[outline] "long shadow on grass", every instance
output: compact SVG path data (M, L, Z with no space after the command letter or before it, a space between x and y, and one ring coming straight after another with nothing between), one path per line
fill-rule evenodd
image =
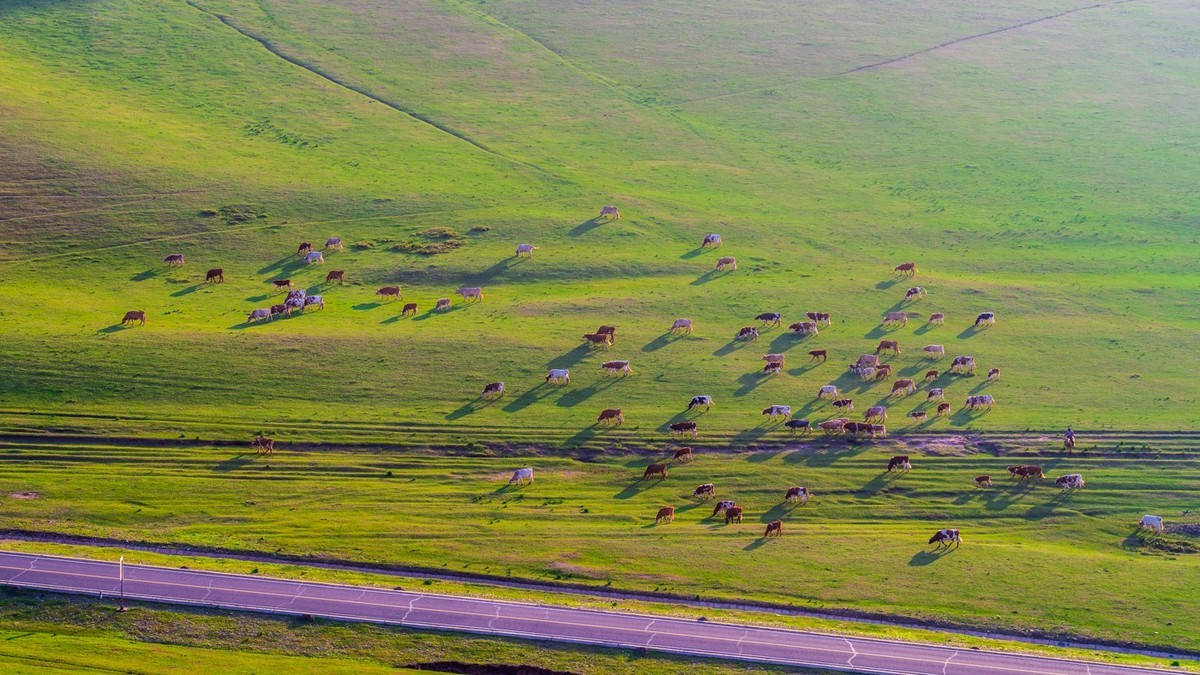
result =
M752 392L760 385L771 377L761 371L755 371L750 373L746 373L738 377L738 381L739 387L732 393L735 398L743 397Z
M468 402L454 411L445 415L445 419L450 420L455 420L466 416L472 414L489 406L493 401L478 397Z
M761 439L764 436L771 431L783 428L780 423L770 423L743 430L735 434L731 439L731 443L736 445L749 444Z
M885 487L894 482L904 474L901 472L882 472L866 484L855 493L855 496L859 498L866 498L871 497L877 494Z
M690 285L697 286L707 284L721 274L721 273L715 270L710 270L691 282Z
M949 553L957 549L945 547L939 550L929 551L922 550L916 553L910 560L908 564L914 567L921 566L925 566L937 561Z
M245 453L241 453L223 461L214 466L213 470L217 472L226 472L235 471L246 467L254 462L258 456L257 454Z
M267 274L281 270L286 271L294 270L305 264L304 258L293 255L288 255L258 270L257 274Z
M628 499L635 496L648 489L655 487L664 482L665 479L659 478L653 478L645 479L639 478L619 492L613 496L617 499Z
M144 281L158 276L162 270L158 269L149 269L131 276L130 281L137 282Z
M547 369L566 369L576 365L592 353L592 346L588 343L584 343L563 354L553 358L546 362Z
M578 224L568 232L568 235L572 237L579 237L589 232L606 221L600 217L596 217Z
M745 348L751 344L751 342L746 340L739 340L735 338L728 343L720 347L713 352L713 356L722 357Z
M706 250L702 247L698 247L681 255L680 259L688 260L689 259L693 259L699 256Z
M120 332L127 329L130 329L134 326L119 324L116 324L97 330L97 334L109 334L113 333Z
M933 329L938 327L937 325L932 323L927 322L916 329L914 332L915 335L924 335L932 331Z
M542 382L531 389L523 393L505 406L502 410L505 412L517 412L551 395L558 385L552 386L546 382Z
M587 400L599 392L606 390L612 386L615 380L609 379L598 381L581 388L573 388L568 390L556 401L556 405L560 407L574 407Z
M969 339L985 331L985 328L980 328L973 325L960 332L956 337L959 339Z
M371 301L371 302L360 303L353 306L352 305L352 309L362 311L368 311L382 306L382 303L378 302Z
M757 549L767 544L773 540L765 537L759 537L743 548L744 551L752 551Z
M500 260L485 270L471 274L467 274L463 276L464 285L471 286L480 286L485 285L502 273L510 269L519 262L526 259L511 257Z
M683 335L672 333L668 331L645 345L640 349L644 352L648 353L656 351L683 338Z
M774 337L769 347L770 353L784 353L799 344L807 342L811 336L799 336L789 331L785 331Z
M170 294L171 297L181 297L189 295L206 286L206 284L198 283L177 291Z
M440 315L446 315L460 311L467 307L463 304L453 305L449 308L438 310L432 308L427 310L421 315L413 317L413 321L425 321Z
M900 278L894 278L894 279L878 282L875 286L876 289L881 290L885 290L889 289L893 287L900 282Z

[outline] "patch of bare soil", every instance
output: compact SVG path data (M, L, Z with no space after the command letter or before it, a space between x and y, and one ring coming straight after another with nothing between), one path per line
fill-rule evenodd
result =
M30 500L33 499L37 499L41 497L41 494L37 492L16 492L8 494L9 498Z
M935 437L914 437L904 439L910 446L925 455L934 456L966 456L979 454L981 450L976 440L963 435L940 435Z
M1167 523L1164 528L1168 533L1194 537L1200 537L1200 523Z

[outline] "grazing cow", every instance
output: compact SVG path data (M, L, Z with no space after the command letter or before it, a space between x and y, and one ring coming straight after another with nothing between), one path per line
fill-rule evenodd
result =
M833 405L839 412L843 412L847 410L854 411L854 404L852 399L839 399L833 401Z
M908 276L912 276L916 274L918 270L916 264L913 262L907 262L896 266L893 272L900 272Z
M901 353L898 340L881 340L877 346L875 353L878 354L883 351L891 350L894 355L898 355Z
M304 289L296 289L288 292L286 299L288 301L290 301L298 299L302 301L307 297L307 291Z
M643 473L642 480L655 475L660 476L661 479L665 479L668 474L667 464L663 463L654 463L647 466Z
M570 384L570 378L569 369L551 369L545 378L545 382L550 382L554 384Z
M738 523L742 523L743 511L742 507L734 506L725 510L725 524L727 525L734 521Z
M912 287L906 290L905 299L906 301L910 300L914 301L923 297L928 293L923 287Z
M875 354L862 354L857 360L853 367L856 366L862 367L863 366L877 366L880 362L879 356Z
M832 399L836 399L838 393L836 385L825 385L820 387L817 397L819 399L829 398Z
M872 406L867 409L864 416L864 420L869 422L877 418L881 422L886 421L887 417L886 406Z
M279 315L290 316L293 308L285 302L284 304L278 304L270 306L270 314L272 319Z
M721 500L716 503L713 513L712 511L712 518L727 510L736 506L735 502L732 500Z
M603 218L620 219L619 211L615 205L604 205L601 210L600 217Z
M951 366L950 373L960 373L958 374L974 373L976 366L973 356L956 356L953 361Z
M493 400L503 397L505 390L505 383L501 381L486 384L481 395L482 398L486 400Z
M893 372L893 366L890 364L881 364L874 369L874 379L877 381L882 381L890 378Z
M828 358L828 354L827 350L823 349L821 350L813 350L808 352L811 358L810 361L819 359L822 363Z
M532 259L534 250L540 250L540 247L529 244L519 244L516 248L515 257L527 257Z
M982 323L990 326L995 324L995 312L983 312L978 315L973 326L977 327Z
M614 377L632 374L629 360L618 360L616 361L607 361L600 366L606 371L609 377Z
M693 323L691 319L683 318L675 320L669 331L671 333L678 333L680 332L690 334L693 329Z
M777 353L773 354L767 354L762 357L762 360L771 363L777 363L781 365L785 364L786 357L784 353Z
M293 310L303 310L305 299L303 298L293 298L285 300L284 304L288 309L289 316Z
M483 290L479 287L462 287L455 290L455 292L461 296L465 302L472 300L478 301L482 301L484 298Z
M274 279L272 281L277 290L284 290L292 288L293 284L292 280L288 279Z
M945 320L945 314L941 312L931 313L927 323L934 325L943 325Z
M940 376L940 372L937 370L930 370L925 373L924 380L928 382L934 381Z
M673 522L675 511L674 506L666 506L659 509L655 519L655 524L659 524L664 521L669 523Z
M1058 477L1055 481L1055 484L1061 487L1063 491L1073 491L1083 489L1086 485L1081 474L1070 474Z
M887 434L886 426L883 424L873 424L871 431L872 438L881 437L886 438Z
M1020 482L1024 482L1027 478L1032 478L1038 481L1045 478L1042 465L1026 465L1018 467L1015 475L1018 476Z
M435 311L444 310L449 310L451 307L451 298L441 298L436 300L435 307Z
M721 271L728 267L732 268L732 270L737 270L737 265L735 257L722 257L717 262L715 267L716 271Z
M414 302L410 302L405 304L402 309L402 312L401 316L407 316L411 314L415 316L418 310L418 304Z
M587 343L589 348L597 345L602 346L606 349L610 348L612 344L611 337L609 334L587 333L583 335L583 337Z
M621 425L624 421L623 414L621 409L604 409L597 418L597 423L603 425L613 424L616 425Z
M783 420L787 420L791 418L791 407L787 405L771 405L763 410L762 415L768 416L769 420L773 421L777 418L782 418Z
M785 497L785 502L790 503L800 503L802 506L807 505L810 495L810 493L807 487L792 487L787 490Z
M132 310L126 312L121 322L123 326L129 323L137 322L141 325L146 325L146 314L144 310Z
M790 419L783 425L787 428L794 434L798 429L803 431L806 435L811 429L810 421L807 419Z
M402 297L402 288L399 286L386 286L378 289L375 294L384 298L399 299Z
M715 489L715 485L711 483L703 484L696 487L693 491L692 496L703 499L710 497L714 497L716 494Z
M944 401L944 389L940 388L933 388L928 391L927 397L927 402L937 400Z
M989 370L987 376L987 380L992 381L1000 379L1001 372L999 368L993 368Z
M819 328L816 322L810 321L792 323L789 328L794 334L803 336L806 335L815 335L819 334Z
M917 422L922 422L927 421L928 417L927 411L921 410L909 412L910 417L911 417Z
M961 538L958 529L941 529L929 539L928 544L938 543L938 549L944 546L948 549L952 543L956 547L961 544Z
M214 268L207 271L205 282L213 282L220 283L224 281L223 268Z
M764 534L764 538L772 536L782 536L782 521L778 520L768 523Z
M851 421L847 421L843 425L842 429L844 433L856 436L862 433L870 433L872 424L866 423L860 423Z
M768 375L774 375L780 373L782 370L783 364L779 362L770 362L765 364L762 371Z
M183 266L185 262L183 254L170 254L163 259L163 263L169 266Z
M260 435L255 438L250 447L260 453L269 455L274 453L274 440Z
M903 392L905 395L914 394L917 388L913 379L909 378L900 378L894 383L890 394L893 395L899 392Z
M306 311L310 307L316 306L319 310L323 310L325 306L321 295L314 295L312 296L308 296L303 299L303 307Z
M691 447L681 447L673 454L673 459L682 462L690 462L693 458L693 451Z
M336 281L340 284L344 283L344 277L345 273L344 270L331 270L327 275L325 279L326 283L330 283Z
M909 316L916 316L916 313L906 312L888 312L885 316L883 323L884 326L906 326Z
M325 244L325 250L335 249L341 253L344 249L342 241L339 237L334 236L328 238Z
M876 367L864 366L862 367L855 367L850 369L860 377L860 380L865 381L872 379L876 372Z
M323 253L319 251L312 251L306 255L305 260L306 264L322 264L326 261L324 261Z
M1164 522L1162 516L1152 515L1144 515L1139 523L1139 529L1149 529L1161 534L1164 532L1165 528Z
M698 395L693 397L692 397L686 409L691 410L700 406L704 406L708 412L715 404L712 397L708 395Z
M698 430L697 423L693 421L671 423L669 426L669 430L672 437L677 436L681 438L686 434L690 433L693 438L698 437Z
M945 356L945 350L943 345L925 345L922 350L927 357L935 359L941 358Z
M770 325L779 326L781 323L781 317L780 313L770 312L760 314L755 317L755 320L761 321L764 327Z
M813 312L806 312L806 317L812 321L816 322L818 324L823 324L827 326L831 325L831 313Z
M949 413L951 409L951 403L940 403L937 408L937 416L941 417Z
M302 242L299 246L297 250L297 256L303 256L311 252L312 252L313 248L310 242Z
M849 422L847 418L837 418L819 423L820 427L825 434L830 435L844 432L845 423Z
M990 395L976 395L970 396L966 399L965 407L974 410L985 408L990 411L995 404L994 397Z
M744 327L740 329L735 339L740 340L756 341L759 337L758 328L750 326L752 327Z
M906 471L911 470L911 466L910 457L905 455L898 455L892 457L889 461L887 470L888 474L894 470Z
M982 475L975 478L974 481L976 487L992 487L992 483L990 475Z
M247 324L252 323L258 320L269 319L271 315L269 309L261 308L252 310L249 314L246 321Z
M611 339L615 342L615 338L616 330L617 326L613 325L601 325L595 332L598 334L604 334L609 335Z
M507 485L519 484L517 485L529 484L533 484L534 482L533 468L522 468L515 471Z
M722 237L718 234L713 233L705 236L702 242L701 248L718 247L722 244Z

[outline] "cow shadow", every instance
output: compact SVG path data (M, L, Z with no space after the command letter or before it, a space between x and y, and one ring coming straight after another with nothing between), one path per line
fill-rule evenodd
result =
M612 386L614 380L610 379L598 381L581 388L572 388L565 393L556 401L556 405L560 407L574 407L582 403L596 394L607 389Z
M97 330L97 334L110 334L120 332L124 330L131 329L133 325L115 324L110 326Z
M355 310L362 311L368 311L382 306L382 303L373 301L356 304L350 307Z
M749 340L739 340L735 338L713 352L713 356L722 357L743 349L753 343Z
M973 325L960 332L956 337L959 339L969 339L983 332L985 329Z
M445 419L450 420L455 420L470 415L491 405L495 401L485 399L481 396L469 401L457 409L445 415Z
M207 284L198 283L169 294L172 297L181 297L189 295L204 287Z
M796 368L791 369L787 371L788 375L797 376L803 375L814 369L825 362L821 361L814 361L810 360L810 361Z
M648 353L656 351L682 338L682 335L667 331L642 347L641 351Z
M758 537L753 541L743 548L744 551L753 551L765 545L771 541L771 539L764 537Z
M391 317L381 320L379 323L383 325L387 325L392 324L398 322L404 318L402 315L395 315Z
M660 425L656 430L665 432L670 430L670 425L679 422L697 419L701 413L697 413L696 410L685 410L675 414L665 422Z
M217 464L213 467L213 471L222 473L234 471L241 469L255 462L259 455L256 453L240 453Z
M988 380L985 378L984 380L971 389L968 393L971 394L976 394L988 388L993 384L993 380Z
M869 449L870 444L856 444L836 445L828 443L823 447L816 448L810 453L797 451L784 458L786 462L801 462L810 467L818 468L830 466L840 459L851 458L861 454Z
M879 282L874 286L878 290L887 290L891 288L900 283L901 279L897 278L892 279Z
M589 232L605 222L607 221L598 216L585 221L581 222L568 231L568 235L572 237L579 237Z
M874 496L880 492L883 488L896 481L899 477L903 475L903 472L882 472L867 483L854 494L860 499Z
M694 286L698 286L706 284L710 282L722 273L715 270L713 270L706 272L691 282L690 285Z
M298 267L304 264L304 258L293 255L288 255L280 259L261 268L256 272L259 274L269 274L276 271L285 270L289 271L300 268Z
M139 282L151 279L161 274L162 270L158 269L149 269L131 276L129 281Z
M248 302L256 303L268 300L276 296L284 297L280 291L275 293L265 293L260 295L247 297L244 300Z
M531 389L526 391L506 405L502 410L506 412L517 412L551 395L555 387L553 387L546 382L542 382Z
M922 550L913 555L908 564L911 567L925 566L935 562L956 549L955 547L943 547L943 548L930 551L928 550Z
M576 347L565 353L553 358L546 362L547 369L566 369L579 363L589 356L592 353L593 349L589 343L584 343Z
M595 424L585 427L569 438L564 444L568 447L577 447L589 441L596 436L600 428Z
M971 410L965 407L957 410L950 416L950 420L953 424L960 425L964 425L969 424L983 416L988 411L984 410Z
M466 305L460 304L458 305L452 305L448 308L438 310L433 308L426 310L423 314L413 317L413 321L426 321L438 315L447 315L461 310L466 308Z
M464 286L481 286L486 284L502 273L507 271L520 262L526 260L525 258L508 257L501 260L495 263L485 270L479 272L467 274L463 276Z
M733 397L743 397L752 392L765 381L771 377L761 371L754 371L756 372L746 373L738 377L737 381L740 385L733 393Z
M938 325L932 323L926 322L926 323L914 330L914 335L924 335L930 332L934 329L938 327Z
M765 524L778 520L782 520L786 516L790 515L795 509L800 508L799 503L792 504L784 501L769 509L769 510L760 515L759 521Z
M805 342L811 336L798 336L789 331L784 331L774 337L769 347L770 353L782 353L787 351L799 344Z
M660 478L643 479L639 478L619 492L613 496L617 499L628 499L638 495L645 491L662 483L665 479ZM682 509L677 508L677 513Z
M781 422L776 423L762 424L758 426L742 430L736 433L731 439L731 443L736 444L749 444L761 439L764 436L771 431L783 428Z
M706 249L702 247L698 247L681 255L680 258L686 260L693 259L703 254Z

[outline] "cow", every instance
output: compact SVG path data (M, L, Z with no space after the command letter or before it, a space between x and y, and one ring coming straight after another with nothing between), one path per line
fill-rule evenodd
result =
M994 381L1000 379L1001 372L999 368L991 368L987 375L987 381Z
M521 485L534 483L533 468L521 468L514 472L508 483L510 486L514 484Z
M1015 475L1019 477L1019 482L1023 482L1027 479L1032 478L1038 481L1045 478L1042 465L1026 465L1018 468Z
M924 381L929 382L936 381L940 375L940 371L936 370L928 370L924 377Z
M665 479L668 474L667 464L663 463L654 463L647 466L643 473L642 480L655 475L660 476L660 479Z
M773 421L777 418L781 418L786 421L791 418L791 407L787 405L771 405L763 410L762 415L768 416L769 420Z
M858 367L856 366L852 366L851 371L859 376L860 380L865 381L872 379L876 372L876 368L869 366Z
M252 310L249 314L246 321L247 324L260 320L269 319L271 315L269 309L261 308Z
M483 290L479 287L463 287L456 289L455 293L459 294L463 299L465 301L473 300L476 301L482 301L484 298Z
M781 314L774 312L766 312L755 316L755 320L762 322L762 327L772 326L779 326L781 323Z
M679 332L690 334L693 329L693 323L691 319L685 318L675 319L669 331L671 333L681 333Z
M302 301L307 297L307 291L304 289L296 289L288 292L286 299L286 301L290 301L298 299Z
M1086 485L1081 474L1070 474L1058 477L1055 481L1056 485L1061 487L1063 491L1073 491L1083 489Z
M904 300L908 301L910 300L915 301L925 296L927 292L923 287L912 287L907 289Z
M931 313L928 320L928 323L934 325L944 325L945 318L945 314L941 312Z
M825 385L820 387L817 397L819 399L829 398L832 399L836 399L838 393L836 385Z
M873 424L871 431L872 438L881 437L886 438L887 434L886 426L883 424Z
M273 279L272 282L277 290L286 290L292 288L293 284L292 280L288 279Z
M601 325L594 333L601 334L606 334L610 336L611 340L615 343L615 339L616 331L617 326L613 325Z
M312 251L307 254L305 259L306 264L322 264L326 261L324 261L323 253L319 251Z
M675 451L672 459L682 462L690 462L693 458L693 451L691 447L682 447Z
M344 251L344 246L340 237L333 236L328 238L325 244L325 250L335 249L340 252Z
M794 434L798 429L803 431L806 435L811 429L810 421L807 419L790 419L783 425L787 428Z
M923 422L927 421L928 417L927 411L921 410L909 412L909 416L913 418L917 422Z
M1160 534L1164 533L1165 527L1162 516L1152 515L1144 515L1139 522L1139 529L1148 529Z
M143 310L132 310L126 312L123 317L121 323L122 327L128 323L138 322L140 326L146 324L146 312Z
M867 423L860 423L851 421L847 421L843 425L842 429L844 433L856 436L861 433L870 433L871 429L871 424Z
M929 539L928 544L938 543L938 549L944 546L948 549L952 543L956 547L961 544L961 538L958 529L942 529L937 532Z
M569 369L551 369L545 378L545 382L551 382L554 384L570 384L570 376Z
M708 395L699 395L692 397L687 407L689 411L700 406L704 406L707 411L711 409L715 404L712 397Z
M691 496L701 498L715 497L716 494L715 489L715 485L711 483L703 484L697 486L693 491Z
M323 310L325 306L321 295L313 295L311 296L307 296L303 301L303 307L306 311L310 307L316 306L318 309Z
M735 339L740 340L756 341L759 337L758 328L750 326L752 327L744 327L740 329Z
M163 263L169 266L183 266L185 263L184 254L170 254L163 259Z
M815 321L806 321L804 322L797 322L792 324L788 327L794 334L803 336L810 335L815 335L819 334L819 328Z
M664 521L669 523L673 522L675 511L674 506L667 506L665 507L661 507L658 511L655 520L655 524L659 524Z
M889 461L887 470L888 474L894 470L906 471L911 470L911 466L910 457L906 455L898 455L892 457Z
M811 356L810 361L814 361L819 359L823 363L828 357L828 352L824 349L819 350L812 350L807 353Z
M974 373L976 366L973 356L956 356L953 361L951 366L950 373L960 373L958 374Z
M285 302L284 304L278 304L270 306L270 315L272 319L279 315L290 316L293 308Z
M844 432L844 425L848 422L847 418L837 418L819 423L819 426L826 435L830 435Z
M781 365L785 364L786 356L784 353L776 353L772 354L767 354L762 357L762 360L768 363L777 363Z
M622 409L604 409L597 418L597 424L606 425L611 424L618 425L622 425L624 421Z
M864 414L864 420L869 422L877 418L881 422L886 421L887 417L886 406L870 406Z
M312 244L309 242L302 242L298 247L296 255L299 256L304 256L309 253L313 250Z
M875 381L883 381L889 379L893 373L893 366L890 364L881 364L874 368L873 377ZM860 369L860 377L867 379L862 371L868 369Z
M445 310L449 310L451 307L451 298L440 298L436 300L435 307L435 311Z
M288 308L289 314L293 311L298 310L303 311L305 299L303 298L286 299L284 305Z
M516 248L515 257L527 257L532 259L534 250L540 250L540 247L529 244L519 244Z
M945 356L945 350L944 346L931 344L923 347L922 350L926 356L936 360Z
M274 453L274 439L267 438L259 434L251 444L251 448L255 450L259 453L270 455Z
M877 346L875 353L878 354L883 351L890 351L895 355L900 355L901 351L899 345L898 340L881 340Z
M992 481L990 475L980 475L982 476L977 476L974 480L976 487L992 487Z
M686 434L690 433L693 438L698 437L698 430L697 423L693 421L671 423L669 426L669 430L673 438L676 435L681 438Z
M787 490L785 497L785 502L790 503L800 503L802 506L807 505L810 495L810 493L807 487L792 487Z
M891 390L890 395L894 395L898 392L901 392L905 395L907 395L915 393L917 388L913 379L909 378L901 378L896 380Z
M883 326L906 326L909 316L916 314L908 312L889 312L884 316Z
M858 358L854 365L850 366L853 368L856 366L877 366L880 362L879 356L874 354L861 354Z
M505 383L501 381L486 384L482 392L481 397L485 400L493 400L503 397L505 393Z
M713 233L705 236L702 241L701 248L713 248L721 246L722 242L722 237L718 234Z
M742 523L743 511L742 507L734 506L725 510L725 524L727 525L734 521L738 523Z
M606 334L586 333L583 336L589 348L598 345L608 349L612 346L611 335Z
M736 506L735 502L732 500L721 500L716 503L711 517L714 517L727 510Z
M831 325L831 313L813 312L806 312L806 316L809 320L813 321L819 325L823 324L827 326Z
M600 218L620 219L619 211L615 205L604 205L601 210L600 214Z
M211 282L220 283L224 281L223 268L214 268L207 271L205 282L207 283Z
M949 413L951 409L951 403L940 403L937 408L937 416L941 417Z
M840 412L847 410L854 411L854 404L852 399L838 399L833 401L833 406Z
M783 364L779 362L769 362L764 365L762 372L768 375L774 375L780 373L782 370Z
M764 534L764 538L771 537L773 532L775 536L782 536L782 521L776 520L768 524Z
M717 262L715 268L716 271L721 271L728 267L732 268L732 270L737 270L737 263L735 257L722 257Z
M340 284L344 283L344 278L345 274L344 270L332 270L326 275L325 282L330 283L336 281Z
M940 388L933 388L928 391L927 396L927 403L935 400L944 401L944 389Z
M418 304L414 302L409 302L411 303L407 303L403 306L401 316L415 315L418 311Z
M632 373L629 360L605 361L601 366L607 373L609 377L625 376Z
M990 326L995 324L995 312L982 312L977 317L973 326L978 327L981 323Z
M907 276L912 276L916 274L918 270L916 264L913 262L907 262L896 266L893 271L905 274Z
M1010 475L1010 479L1015 478L1019 475L1019 471L1023 468L1022 465L1014 465L1006 467L1006 469Z
M994 397L990 395L976 395L967 397L965 407L973 410L984 408L991 410L995 403Z
M402 298L402 286L386 286L379 288L374 295L385 297L383 298L398 299Z

